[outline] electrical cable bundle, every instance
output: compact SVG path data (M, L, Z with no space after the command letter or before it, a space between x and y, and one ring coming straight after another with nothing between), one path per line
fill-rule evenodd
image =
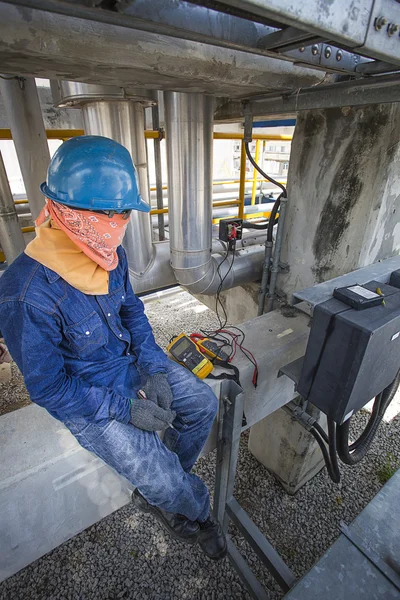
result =
M263 225L259 224L252 224L247 221L242 225L247 228L260 229L268 229L267 234L267 240L272 241L273 228L277 221L277 214L279 209L281 198L287 198L287 191L285 186L265 173L261 168L255 161L252 156L250 150L249 143L245 141L245 149L247 157L255 169L266 179L271 183L279 187L282 191L276 200L272 209L268 224Z
M364 430L358 439L350 444L349 437L351 417L342 424L338 425L330 418L328 418L328 436L316 421L309 430L316 440L322 452L330 478L336 483L340 483L340 474L338 460L338 456L342 462L349 465L354 465L360 462L366 455L374 439L380 424L386 411L394 397L400 384L400 369L393 382L388 386L375 398L372 413Z
M244 347L245 334L241 329L236 326L227 326L228 320L226 311L220 297L224 282L230 273L234 263L236 244L236 239L229 242L225 256L218 266L217 271L220 281L216 295L216 313L219 325L219 329L210 331L200 330L203 335L221 344L221 350L227 348L231 351L228 352L228 363L231 363L237 352L240 351L251 362L254 367L252 382L255 387L257 387L258 371L258 364L253 354L248 348ZM232 252L232 259L228 268L223 277L221 274L221 267L228 259L230 252ZM220 315L220 307L223 312L223 316Z

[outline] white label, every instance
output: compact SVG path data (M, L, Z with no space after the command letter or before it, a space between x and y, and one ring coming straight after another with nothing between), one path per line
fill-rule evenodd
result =
M369 299L378 298L380 295L358 285L350 287L347 289L363 297L364 298Z
M391 341L393 341L399 337L400 335L400 331L398 332L391 337Z

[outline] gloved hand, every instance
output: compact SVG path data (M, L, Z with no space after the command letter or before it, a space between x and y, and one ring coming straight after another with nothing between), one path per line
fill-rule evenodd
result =
M143 389L148 399L156 404L163 409L168 410L170 407L173 400L172 390L168 382L167 374L163 373L157 373L149 377Z
M153 402L147 399L133 398L131 401L131 413L130 422L135 426L143 430L150 431L159 431L163 430L170 425L175 418L176 413L170 410L165 410Z

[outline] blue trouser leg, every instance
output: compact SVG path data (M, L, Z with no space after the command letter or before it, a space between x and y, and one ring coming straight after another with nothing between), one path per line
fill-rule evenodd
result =
M189 472L202 448L207 437L215 417L218 402L210 388L179 365L171 362L168 369L168 378L174 397L172 408L178 413L172 427L167 429L164 444L155 432L147 432L130 425L111 420L101 424L90 423L82 419L74 419L65 423L81 445L98 456L137 487L148 502L169 512L182 514L191 520L205 520L209 512L209 496L207 488L197 476Z

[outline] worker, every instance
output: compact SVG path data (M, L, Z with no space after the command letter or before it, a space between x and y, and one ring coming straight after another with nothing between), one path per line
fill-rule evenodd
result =
M209 493L205 485L191 470L208 436L217 411L217 399L209 387L180 365L170 360L156 343L141 300L135 296L130 283L126 254L121 244L132 210L149 212L150 208L139 195L135 168L128 151L113 140L98 136L81 136L68 140L57 149L49 165L46 181L40 187L47 201L36 222L36 236L0 279L0 328L10 352L22 373L31 399L65 424L83 447L95 454L129 481L136 488L131 498L139 509L152 513L173 537L191 545L197 544L209 558L217 560L226 556L226 541L219 524L210 514ZM163 439L157 434L164 430Z

